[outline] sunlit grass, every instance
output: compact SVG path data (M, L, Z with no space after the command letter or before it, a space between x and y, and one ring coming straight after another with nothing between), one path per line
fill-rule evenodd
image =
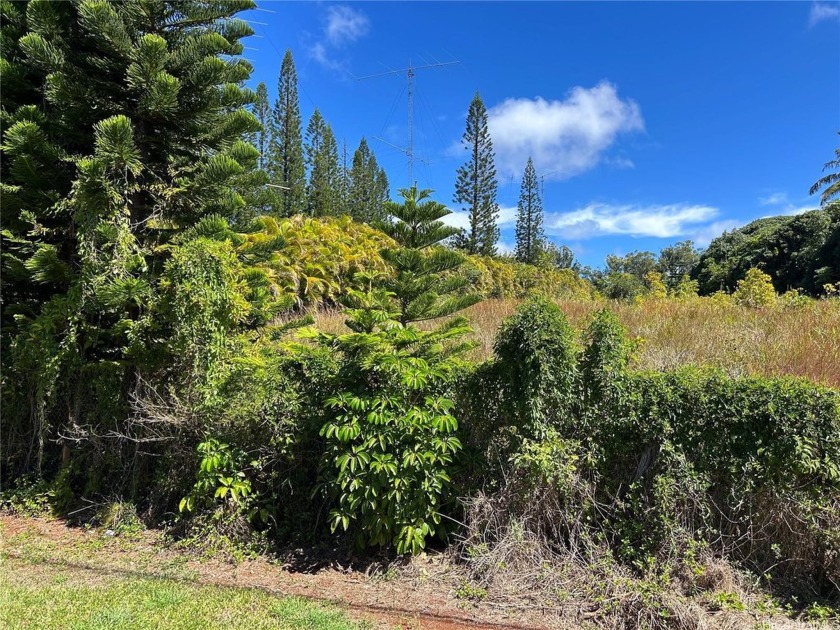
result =
M840 300L808 301L802 306L779 306L757 309L722 303L709 298L695 298L684 300L653 300L636 303L593 301L558 301L559 305L576 327L582 328L594 311L605 307L615 312L632 335L641 338L638 366L645 369L665 370L688 364L700 364L718 367L733 375L750 374L773 376L787 375L804 377L830 386L840 386ZM471 320L477 345L470 357L475 360L490 358L499 324L514 312L521 300L484 300L463 313ZM331 332L347 332L343 326L344 316L335 310L316 315L316 326Z
M276 597L257 589L229 588L144 576L127 571L123 572L81 570L61 565L42 566L29 557L25 560L4 557L0 566L0 627L7 629L62 629L109 630L154 628L159 629L200 630L219 628L251 630L266 629L356 630L361 627L338 610L295 597Z

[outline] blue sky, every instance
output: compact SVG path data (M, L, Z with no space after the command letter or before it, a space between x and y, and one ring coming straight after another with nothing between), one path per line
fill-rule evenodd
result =
M245 55L256 67L250 84L266 81L273 102L282 53L290 47L296 62L304 127L316 105L351 154L364 135L389 175L393 193L409 184L406 158L396 147L407 145L406 79L403 75L355 80L364 76L415 65L458 60L457 66L416 71L414 116L415 180L455 211L451 222L463 225L466 215L452 201L456 168L467 159L459 145L470 100L478 89L488 109L499 177L501 249L513 247L513 225L522 171L529 154L544 182L545 228L552 241L569 245L584 264L601 266L607 254L659 248L687 238L703 245L722 232L763 216L800 212L818 204L807 192L838 145L840 125L840 2L587 2L261 2L259 10L246 13L258 36L247 40Z

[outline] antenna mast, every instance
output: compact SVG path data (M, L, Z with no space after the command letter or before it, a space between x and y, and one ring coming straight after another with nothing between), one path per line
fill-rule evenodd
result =
M355 78L359 81L385 76L394 75L406 75L408 84L407 91L408 137L408 142L406 148L394 147L406 154L408 165L409 185L413 185L414 149L414 106L413 102L414 92L414 82L415 72L418 70L438 68L457 64L461 63L459 61L437 62L420 66L413 66L410 59L406 68L379 73ZM396 146L390 143L377 137L381 141L392 146Z
M408 168L409 186L414 182L413 173L413 162L414 158L413 151L413 91L414 71L409 58L409 64L407 70L407 77L408 83L407 92L408 114L408 144L406 149L406 153L408 160Z

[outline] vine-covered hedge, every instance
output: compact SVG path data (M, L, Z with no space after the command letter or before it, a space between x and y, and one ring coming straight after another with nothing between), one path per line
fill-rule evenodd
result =
M609 311L598 312L579 341L558 308L547 301L531 301L502 326L494 360L476 370L462 389L461 408L471 430L469 444L482 453L483 470L470 470L469 483L493 488L512 518L527 515L532 527L561 545L608 546L617 557L634 565L682 562L699 547L741 563L760 573L768 572L800 584L829 589L840 580L840 392L797 379L731 378L713 369L687 368L671 372L643 372L632 369L633 345Z

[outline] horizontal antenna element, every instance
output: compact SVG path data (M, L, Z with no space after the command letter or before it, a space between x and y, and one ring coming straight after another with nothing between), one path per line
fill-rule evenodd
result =
M413 121L414 117L413 104L413 85L415 72L419 70L439 68L459 64L459 60L426 64L419 66L412 65L409 59L409 65L405 68L378 73L354 78L359 81L386 76L395 75L406 75L408 83L408 142L407 147L403 149L379 138L375 139L395 147L406 154L408 161L409 186L414 185L413 176L414 155L413 144Z

